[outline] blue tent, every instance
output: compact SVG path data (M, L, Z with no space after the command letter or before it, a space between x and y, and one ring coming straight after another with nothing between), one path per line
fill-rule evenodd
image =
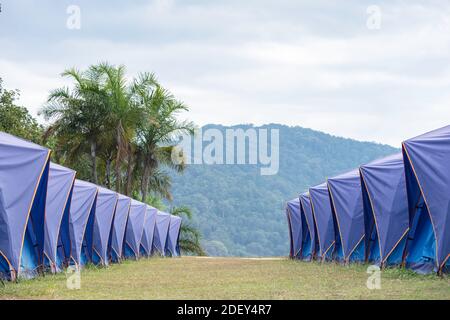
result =
M127 224L128 217L130 210L131 202L131 198L123 195L119 194L111 232L110 241L110 254L112 262L118 262L121 260L123 253L123 248L125 232Z
M410 232L408 236L406 266L420 273L428 273L434 271L447 273L450 268L450 150L450 126L448 126L405 141L402 145L404 158L410 221Z
M326 183L325 183L309 189L310 198L312 210L316 222L317 230L317 236L319 244L319 251L317 255L318 259L327 260L331 260L333 255L335 240L335 234L333 216L328 188Z
M95 211L95 204L97 196L98 188L96 185L77 179L76 178L74 185L72 195L69 218L69 228L71 243L71 259L70 263L78 267L88 262L88 257L91 257L92 233L92 229ZM65 230L61 230L62 234Z
M357 169L350 172L328 179L328 186L332 202L332 207L334 215L336 219L339 237L335 252L335 259L346 263L351 262L364 261L365 257L364 252L364 238L365 232L363 203L361 187L361 180L359 170Z
M151 254L153 243L154 232L155 228L156 220L157 209L150 206L147 206L147 211L144 224L144 228L141 241L140 247L140 251L141 255L146 256L150 256Z
M290 243L290 258L300 258L302 246L302 222L300 210L300 202L298 198L287 202L286 209L286 214L288 222L289 229Z
M402 154L400 153L375 161L360 167L363 197L365 222L365 249L366 261L379 264L380 266L391 265L400 265L403 260L403 255L406 242L406 238L409 228L409 219L404 167Z
M313 215L311 205L309 193L304 193L300 195L300 203L302 223L302 248L300 258L305 261L311 261L314 257L318 249L318 242L316 234L317 234Z
M45 223L45 244L44 248L45 260L45 264L53 272L58 272L69 262L70 256L70 243L69 220L69 213L73 187L75 179L76 172L72 170L50 162L46 204Z
M165 256L165 246L167 238L168 230L170 222L170 215L164 212L158 211L156 216L156 220L155 231L153 242L153 248L152 253L156 253L162 256Z
M118 197L117 193L99 186L94 217L92 248L92 252L91 261L95 264L108 265L109 261L108 252L108 246L110 234Z
M142 237L144 227L144 223L147 209L147 205L141 202L132 199L131 204L130 211L128 219L126 228L124 246L123 253L126 258L138 259L140 251L140 244Z
M178 256L180 256L179 240L181 224L182 221L181 217L171 215L170 220L170 222L168 234L166 245L166 250L167 254L173 257Z
M5 133L0 132L0 277L13 280L18 276L29 277L34 276L43 262L44 240L44 218L50 150Z

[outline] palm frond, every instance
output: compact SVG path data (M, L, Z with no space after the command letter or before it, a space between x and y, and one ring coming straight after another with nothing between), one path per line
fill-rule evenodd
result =
M193 216L192 211L188 206L180 206L176 207L172 207L170 211L170 212L172 215L181 216L185 216L187 219L191 220Z

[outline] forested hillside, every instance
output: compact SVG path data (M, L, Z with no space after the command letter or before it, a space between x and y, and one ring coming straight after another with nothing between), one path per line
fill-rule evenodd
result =
M209 255L263 256L284 255L288 253L288 239L287 224L284 212L284 201L294 198L309 187L323 182L326 177L335 175L372 160L399 151L389 146L337 137L309 129L273 124L261 128L279 129L280 143L280 165L278 175L262 176L257 165L190 165L184 174L174 176L173 189L175 203L191 206L195 213L195 222L199 227L203 235L203 244ZM252 127L251 125L228 127L216 125L208 125L202 129L215 128L223 131L228 128L241 128L245 130Z

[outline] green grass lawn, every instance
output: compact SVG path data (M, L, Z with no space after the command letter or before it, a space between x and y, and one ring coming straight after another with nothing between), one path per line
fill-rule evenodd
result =
M285 259L212 258L184 257L176 259L153 258L136 261L128 261L105 268L88 267L81 273L81 288L77 290L67 290L65 274L52 275L30 280L23 280L18 283L7 283L0 290L0 299L445 299L450 300L450 281L448 277L441 278L434 275L424 276L416 275L404 270L390 269L383 271L381 275L381 290L367 290L366 282L369 275L366 271L367 267L362 265L343 266L332 263L323 264L292 261Z

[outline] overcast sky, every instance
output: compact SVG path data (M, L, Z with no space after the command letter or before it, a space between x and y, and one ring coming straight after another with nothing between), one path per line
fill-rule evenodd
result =
M43 105L50 89L66 84L58 75L67 67L83 68L100 61L126 65L130 78L140 71L154 71L163 85L191 107L189 118L199 125L209 123L233 124L248 123L261 124L274 122L311 128L342 136L397 145L404 139L450 123L450 1L393 1L372 1L226 0L220 1L208 0L102 1L0 0L2 11L0 15L0 74L7 89L18 88L22 92L21 103L35 113ZM67 7L77 5L81 11L80 29L69 29Z

